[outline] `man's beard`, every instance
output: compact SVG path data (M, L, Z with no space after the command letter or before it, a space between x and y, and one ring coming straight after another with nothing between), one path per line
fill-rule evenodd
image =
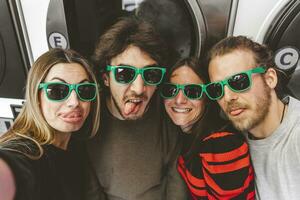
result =
M264 121L269 112L269 110L271 102L271 90L264 81L264 88L263 95L259 96L257 96L254 108L252 105L252 110L251 114L247 116L243 116L242 118L233 118L228 114L228 110L230 110L230 108L234 107L251 108L249 105L233 101L234 102L229 102L226 106L226 113L228 117L232 122L235 127L236 128L241 131L248 131L255 127L259 124Z

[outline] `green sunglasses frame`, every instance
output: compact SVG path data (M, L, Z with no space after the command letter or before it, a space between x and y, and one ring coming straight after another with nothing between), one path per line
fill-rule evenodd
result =
M71 84L60 82L49 82L45 83L40 83L38 88L41 89L43 89L45 93L47 98L52 101L59 102L66 101L64 100L68 99L73 89L76 93L78 98L82 101L92 101L96 98L97 94L97 88L95 83L85 83ZM66 97L62 99L58 100L51 99L48 95L47 89L49 85L53 85L54 84L58 84L65 85L69 87L69 92L67 96L66 94ZM95 87L95 94L93 98L89 99L85 99L80 96L78 91L78 87L82 86L83 85L90 85Z
M162 92L160 92L160 95L165 99L170 99L175 98L178 94L180 90L182 90L185 97L192 100L197 100L202 98L203 94L204 91L206 94L206 86L203 84L180 84L168 83L164 83L164 85L169 85L176 86L177 91L176 92L172 97L167 97L162 94ZM192 98L187 96L184 90L185 86L200 86L202 89L201 95L200 96L196 98Z
M166 69L162 67L152 67L138 68L131 66L115 66L107 65L107 71L113 71L115 81L122 84L129 84L133 82L140 73L141 75L143 80L146 84L147 85L151 85L155 86L160 84L162 81L166 72ZM134 70L135 72L135 74L132 80L127 83L120 82L116 80L116 69L120 67ZM149 82L145 80L144 76L144 72L145 70L149 70L151 69L158 69L162 71L162 75L160 80L159 82L154 84L150 83Z
M264 66L260 66L249 70L240 72L230 76L223 80L218 82L212 82L207 84L206 87L206 88L210 85L215 84L220 84L222 89L222 93L219 97L213 98L210 95L207 91L207 89L206 89L206 93L209 99L213 100L217 100L223 97L224 95L224 88L227 84L229 89L237 93L243 92L251 88L252 84L252 74L262 74L266 72L266 70ZM235 76L243 73L246 74L250 82L248 87L242 90L236 90L233 88L228 84L228 80Z

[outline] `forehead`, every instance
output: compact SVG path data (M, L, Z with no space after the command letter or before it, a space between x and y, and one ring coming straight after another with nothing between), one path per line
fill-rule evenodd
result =
M184 84L189 84L194 83L196 84L203 83L203 79L202 81L199 76L189 67L184 65L185 66L182 66L173 71L172 75L171 73L170 81L171 83Z
M241 72L256 67L254 56L251 52L243 50L236 50L234 51L224 55L213 58L209 64L209 76L211 81L213 82L222 80L227 77Z
M124 65L128 65L133 66L138 68L142 68L145 66L154 65L158 63L150 57L150 55L143 51L139 48L135 46L130 45L127 49L120 54L115 57L111 59L111 65L119 65L123 64Z
M77 83L82 81L83 80L88 80L88 75L86 71L80 64L76 63L58 63L51 68L45 78L45 81L48 81L59 78L60 79L64 80L69 83Z

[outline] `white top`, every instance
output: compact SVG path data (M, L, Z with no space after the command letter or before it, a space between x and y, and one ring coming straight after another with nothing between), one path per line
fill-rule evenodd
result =
M268 200L300 200L300 101L290 97L290 99L287 113L279 127L275 130L273 134L264 139L258 140L252 140L248 138L249 145L256 176L256 195L257 199Z

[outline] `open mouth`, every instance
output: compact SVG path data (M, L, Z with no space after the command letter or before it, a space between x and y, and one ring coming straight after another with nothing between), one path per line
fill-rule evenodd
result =
M172 107L172 111L176 113L188 113L193 109L189 108L182 108Z
M136 114L139 110L143 102L143 100L141 99L128 99L125 103L124 111L125 115L134 114Z

